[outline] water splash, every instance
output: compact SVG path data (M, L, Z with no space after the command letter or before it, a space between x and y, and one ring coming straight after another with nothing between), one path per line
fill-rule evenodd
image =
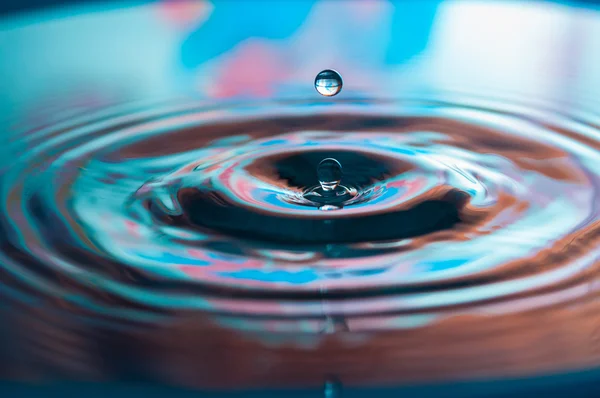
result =
M333 191L337 188L341 181L343 175L342 168L341 164L336 160L332 158L326 158L319 163L317 170L317 174L320 185L323 191L328 192Z

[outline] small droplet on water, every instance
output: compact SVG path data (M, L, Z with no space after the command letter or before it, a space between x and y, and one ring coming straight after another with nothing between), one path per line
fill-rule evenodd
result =
M340 163L336 160L332 158L327 158L322 160L319 164L317 168L317 175L318 179L323 191L328 192L333 191L337 188L341 181L343 174L342 167Z
M343 84L342 79L339 73L333 70L324 70L317 74L315 81L315 87L319 94L329 97L337 95L341 91Z

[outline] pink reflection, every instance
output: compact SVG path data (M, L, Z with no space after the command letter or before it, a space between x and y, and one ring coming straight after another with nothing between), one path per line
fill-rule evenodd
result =
M171 0L162 0L157 9L161 19L173 25L181 27L186 27L192 25L198 25L205 21L212 10L212 6L209 2L202 0L189 1Z
M226 98L241 95L246 96L267 97L273 95L276 86L288 80L290 71L294 67L288 64L282 52L277 46L256 40L250 40L245 42L232 51L230 57L223 61L215 79L207 89L208 94L217 98Z

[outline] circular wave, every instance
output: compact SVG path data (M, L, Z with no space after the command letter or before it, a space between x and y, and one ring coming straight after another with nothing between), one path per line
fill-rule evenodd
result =
M19 160L2 171L1 272L11 299L41 298L82 316L153 324L176 313L195 311L228 318L229 326L255 330L302 323L302 331L351 330L356 332L434 325L449 314L487 314L492 318L542 308L566 308L575 300L592 300L598 293L600 222L600 133L597 126L557 114L499 104L475 106L433 100L373 101L348 100L335 104L296 101L222 107L188 104L73 121L24 135L8 144ZM344 167L343 183L357 192L336 211L324 211L305 197L306 190L317 186L316 169L322 158L335 157Z

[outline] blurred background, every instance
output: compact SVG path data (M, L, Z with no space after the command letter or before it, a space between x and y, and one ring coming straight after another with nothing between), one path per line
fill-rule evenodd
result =
M581 109L593 107L600 83L597 67L600 60L600 16L596 2L388 0L205 1L108 2L20 1L12 0L1 4L0 37L0 72L3 94L0 98L0 113L9 130L47 123L67 112L123 101L161 99L182 95L216 99L313 97L315 93L312 83L317 72L326 68L335 68L344 76L344 96L399 97L445 91L542 102Z

